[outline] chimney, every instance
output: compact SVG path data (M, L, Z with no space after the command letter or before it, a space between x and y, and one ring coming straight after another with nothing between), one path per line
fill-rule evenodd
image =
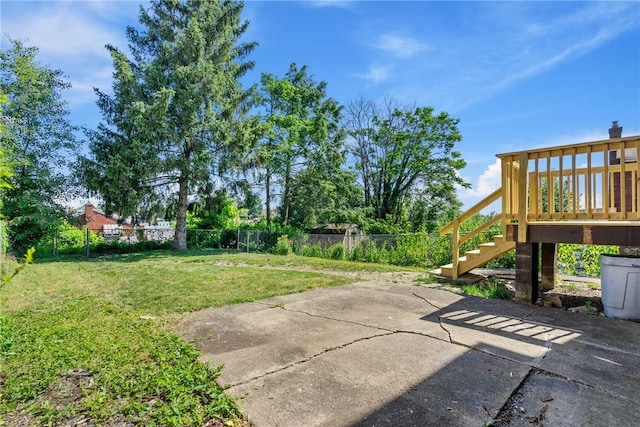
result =
M622 132L623 128L618 125L618 121L617 120L612 122L612 126L609 130L609 133L610 139L619 138L623 137L622 136Z
M87 223L91 222L94 216L94 207L91 203L87 203L85 206L85 220Z

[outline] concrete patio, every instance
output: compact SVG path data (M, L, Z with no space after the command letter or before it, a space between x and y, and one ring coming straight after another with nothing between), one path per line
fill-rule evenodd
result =
M201 360L225 367L219 382L230 385L229 394L244 398L242 406L250 422L257 427L280 426L478 426L495 419L498 425L521 426L640 426L640 324L505 301L466 297L431 288L379 281L370 281L329 289L324 289L191 313L182 320L178 333L204 351Z

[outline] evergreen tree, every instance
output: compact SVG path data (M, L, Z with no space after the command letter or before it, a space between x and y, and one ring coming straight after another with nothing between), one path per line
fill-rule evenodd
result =
M141 5L139 20L143 29L127 28L131 57L127 56L116 47L108 46L114 62L114 95L110 97L98 91L99 102L105 121L93 136L90 158L85 160L86 167L83 172L87 186L112 201L117 200L117 189L122 187L129 195L112 206L130 210L156 187L175 188L176 212L176 230L173 248L186 250L186 224L189 194L200 184L207 182L212 174L222 172L227 165L228 152L241 151L251 135L241 119L250 106L252 89L244 90L239 80L254 64L244 60L257 43L241 43L240 39L248 27L248 21L241 21L242 3L233 1L154 0L148 9Z

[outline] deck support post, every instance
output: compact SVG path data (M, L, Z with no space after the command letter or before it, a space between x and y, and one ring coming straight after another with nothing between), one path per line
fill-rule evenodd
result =
M557 272L557 244L553 243L541 243L541 267L542 275L541 286L543 290L550 290L554 289Z
M516 301L528 303L533 303L537 300L539 291L538 274L539 244L536 242L526 242L522 243L516 243L516 281L515 285L516 291L515 297Z

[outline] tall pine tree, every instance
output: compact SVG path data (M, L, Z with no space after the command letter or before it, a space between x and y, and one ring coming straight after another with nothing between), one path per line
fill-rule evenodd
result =
M172 187L177 203L176 226L174 249L186 249L186 217L189 194L197 185L207 181L209 175L221 172L227 153L241 148L246 135L242 119L250 104L252 89L244 89L238 80L253 67L253 62L244 60L257 44L239 42L248 27L248 21L241 20L242 3L233 1L154 0L148 8L141 7L139 19L142 29L127 27L127 34L131 53L129 57L116 47L107 46L112 56L115 70L112 97L97 91L104 122L97 131L91 133L91 156L83 162L82 176L88 188L100 194L116 208L132 211L155 186Z

